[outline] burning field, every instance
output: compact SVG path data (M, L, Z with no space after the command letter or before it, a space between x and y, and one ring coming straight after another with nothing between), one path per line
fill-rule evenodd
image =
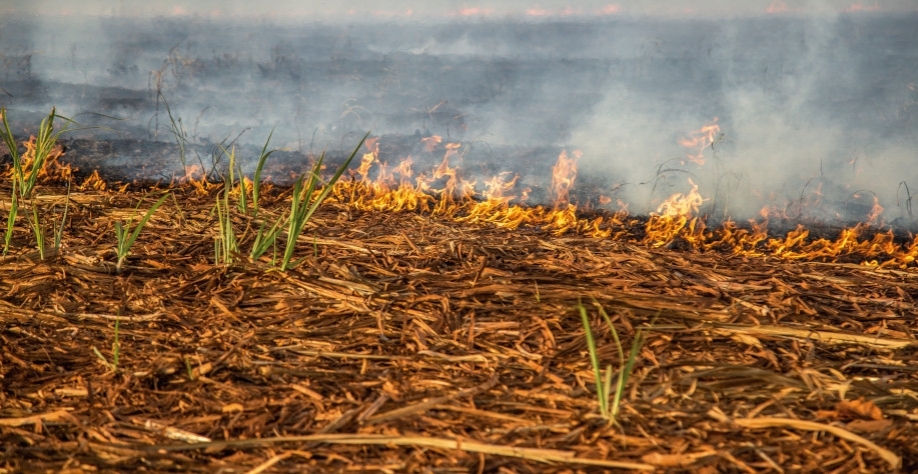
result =
M581 211L569 201L576 181L576 158L562 153L552 170L551 207L515 203L514 181L495 177L480 192L449 163L461 145L423 137L424 153L443 156L438 167L414 174L408 161L386 169L379 155L381 139L369 138L353 153L356 165L327 187L308 178L335 172L320 161L294 187L262 186L239 174L214 183L192 175L168 186L120 186L69 168L52 132L21 143L20 166L6 169L3 209L18 208L0 270L3 312L0 418L4 471L107 470L284 472L307 468L334 471L565 471L582 469L829 472L914 470L918 444L915 351L916 243L862 224L829 238L812 238L802 226L783 235L768 235L768 221L707 227L696 214L702 199L696 192L674 195L649 216ZM36 186L22 192L33 174Z
M134 10L86 18L36 9L36 16L0 17L0 215L3 235L0 277L0 474L11 472L702 472L918 472L918 221L912 211L918 104L918 17L909 9L875 13L864 7L810 14L770 1L767 18L744 9L731 19L681 18L626 2L585 11L527 8L523 13L465 6L457 12L372 12L343 26L336 10L311 24L297 16L248 24L218 12L149 18ZM34 26L52 26L60 37L33 36Z

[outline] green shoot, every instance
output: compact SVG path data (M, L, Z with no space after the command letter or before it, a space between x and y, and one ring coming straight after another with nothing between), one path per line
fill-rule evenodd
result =
M248 191L246 182L243 174L241 164L238 169L239 179L239 195L237 203L237 207L240 213L244 215L248 214L248 197L247 195Z
M218 197L215 205L219 229L219 233L215 242L215 262L218 263L228 264L232 263L234 254L238 253L238 244L233 227L228 199L229 190L226 190L222 198Z
M186 370L189 380L193 381L195 379L194 376L194 372L191 363L190 358L187 356L184 357L184 362Z
M158 98L162 103L170 121L171 130L170 131L175 138L179 151L179 156L184 172L186 169L186 144L188 143L187 134L182 123L181 118L175 119L171 111L171 109L163 94L159 91Z
M136 240L143 228L155 212L169 196L165 194L148 210L134 229L131 231L131 220L123 224L119 221L115 222L115 230L117 241L116 252L117 256L116 273L121 274L121 268L129 253L131 247ZM138 202L138 209L140 204Z
M117 372L120 358L120 347L119 332L120 320L116 319L114 329L114 340L112 348L112 360L110 363L101 352L94 346L92 346L92 350L95 354L103 363L107 367L113 372Z
M276 241L279 234L283 222L283 218L279 218L275 223L266 233L265 228L265 221L262 222L256 234L249 257L253 260L258 260L268 249L274 247L276 250Z
M39 252L39 256L42 261L45 257L45 239L44 230L41 225L40 217L39 217L37 208L34 204L31 208L31 215L28 220L31 228L35 237L36 246Z
M361 140L350 155L329 180L325 185L321 192L316 193L321 183L320 173L325 156L324 152L320 157L309 172L299 177L294 186L290 215L287 220L287 238L283 255L281 261L280 269L284 271L299 264L303 260L291 261L297 240L306 224L314 213L324 201L337 181L347 168L362 146L369 134L368 132Z
M248 191L245 177L241 165L236 166L235 146L229 151L223 149L224 154L229 155L228 179L224 178L224 192L222 203L219 197L215 206L220 230L215 246L215 262L232 263L233 254L238 252L239 245L231 224L229 197L230 192L236 185L237 179L235 173L238 173L239 196L237 200L237 210L244 215L249 215ZM279 221L265 233L265 222L261 223L255 237L250 257L255 261L274 245L283 223ZM251 214L253 218L257 217L260 198L262 172L267 159L275 150L268 151L270 140L273 135L273 129L261 150L252 184L252 197Z
M273 135L273 128L270 134L264 145L258 160L253 180L253 188L252 192L253 206L253 216L257 217L258 212L262 171L267 159L275 150L267 150L270 140Z
M612 383L612 365L606 366L605 374L601 374L601 368L595 339L592 332L587 309L579 300L577 305L583 324L594 376L594 380L601 416L614 423L620 412L620 406L624 391L646 337L642 329L637 330L629 352L626 358L620 337L608 314L602 306L594 299L594 304L609 328L619 356L620 369L614 387Z
M183 228L185 225L185 216L176 198L174 193L171 193L172 200L178 214L179 219Z
M63 214L61 220L60 226L55 230L54 237L54 248L55 252L59 252L61 247L64 229L66 225L68 211L69 209L70 187L70 181L67 184L67 192Z
M594 382L596 389L601 415L606 418L608 414L608 398L604 388L606 385L603 381L597 351L596 344L592 332L588 314L586 309L578 297L578 309L581 316L583 327L584 327L588 350L594 375ZM609 375L609 368L607 368L607 379Z
M223 191L222 195L217 195L215 208L219 229L215 242L214 253L216 263L230 264L238 250L238 243L232 223L230 198L235 182L235 146L229 151L224 150L229 156L229 171L228 178L224 176ZM245 197L246 193L245 186L240 167L239 172L240 178L239 182L240 188L240 194L238 202L239 212L246 213Z
M6 229L4 237L4 242L3 255L7 253L10 246L15 224L15 220L18 213L18 198L15 180L13 183L13 189L11 197L11 205L8 216Z
M77 123L72 120L57 114L55 107L41 122L31 150L31 160L24 164L24 156L20 155L16 141L9 124L5 108L0 107L0 136L9 150L13 164L12 191L10 212L7 217L7 224L4 239L3 254L8 252L19 208L20 201L30 200L39 176L54 149L61 134L75 130L70 126ZM32 214L29 219L30 226L36 238L36 242L41 258L44 259L44 234L41 228L37 207L32 206ZM56 117L68 122L65 126L55 132L53 123Z

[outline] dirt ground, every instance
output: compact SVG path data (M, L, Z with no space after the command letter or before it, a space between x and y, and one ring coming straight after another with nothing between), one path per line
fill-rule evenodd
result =
M215 217L211 212L220 187L205 191L186 184L160 208L140 234L123 272L116 275L114 222L135 216L155 199L142 191L77 190L45 185L34 199L51 229L60 224L67 203L60 248L39 259L24 219L18 222L10 252L0 262L0 472L458 472L562 472L638 470L665 472L908 472L918 471L918 272L913 268L880 268L856 264L733 255L727 252L656 248L626 239L590 238L571 232L558 236L539 228L504 229L420 213L360 211L348 204L328 201L308 223L297 248L304 263L287 272L240 257L233 265L214 264ZM609 314L626 354L639 329L645 337L614 420L601 417L579 304L587 311L598 344L600 364L621 370L618 348L598 307ZM275 188L265 199L265 210L281 209L290 192ZM2 209L9 209L10 185L2 184ZM251 237L245 222L237 221L238 233Z

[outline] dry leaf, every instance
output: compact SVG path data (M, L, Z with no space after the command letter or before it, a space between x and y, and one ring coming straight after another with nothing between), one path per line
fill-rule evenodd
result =
M883 416L882 410L870 401L861 398L857 400L845 401L838 402L835 407L838 412L838 417L844 419L882 420Z

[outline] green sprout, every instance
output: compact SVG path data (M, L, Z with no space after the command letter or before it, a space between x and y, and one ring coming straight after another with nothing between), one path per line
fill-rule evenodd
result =
M7 220L4 238L3 254L8 253L19 209L20 203L27 200L31 201L38 178L54 149L61 134L75 130L71 125L77 124L73 120L57 114L55 108L41 121L34 143L31 160L24 163L24 157L19 153L17 143L8 121L6 109L0 106L0 137L9 149L13 164L11 204ZM39 252L40 258L44 260L45 236L38 211L33 202L31 215L28 216L29 226L33 232ZM56 118L66 121L66 125L58 130L54 131L54 122Z
M611 364L606 366L605 375L602 374L596 342L591 327L587 309L578 298L577 307L581 317L594 376L594 380L601 416L614 423L620 411L621 400L627 383L646 337L642 329L637 330L628 355L627 359L618 333L609 316L602 306L594 298L593 302L609 328L619 355L620 368L613 392L612 377L613 373Z
M122 266L128 255L131 247L134 243L142 230L153 214L164 202L168 198L169 194L165 194L150 208L132 231L131 226L132 218L124 223L120 221L115 221L115 230L117 242L116 251L117 258L116 269L116 273L120 274ZM135 209L139 208L140 203Z
M104 364L107 367L113 372L117 372L120 358L120 346L119 333L120 319L116 319L114 327L114 341L112 347L112 360L110 363L99 350L94 346L92 346L92 350L95 354Z

